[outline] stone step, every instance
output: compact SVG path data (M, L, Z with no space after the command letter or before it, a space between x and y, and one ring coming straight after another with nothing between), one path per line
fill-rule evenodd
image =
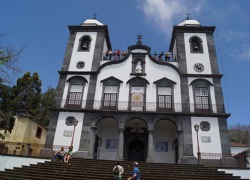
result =
M23 179L27 180L32 179L36 180L41 179L52 180L67 180L71 179L78 180L88 180L92 179L95 180L108 180L113 179L113 174L112 170L117 161L105 160L81 159L73 158L69 164L62 163L58 161L54 162L48 161L34 165L18 167L13 169L6 169L4 172L0 172L0 179ZM233 180L240 179L240 177L229 174L224 173L226 172L218 171L216 168L206 167L199 165L175 164L151 163L139 162L141 174L141 179L146 180L190 180L194 180L198 179L207 180ZM123 175L123 179L127 179L132 171L133 167L131 161L122 161L121 164L124 167L125 171Z

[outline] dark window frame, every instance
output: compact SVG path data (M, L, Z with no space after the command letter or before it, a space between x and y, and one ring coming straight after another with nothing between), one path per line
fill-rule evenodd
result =
M36 138L41 139L43 129L41 127L37 126L37 128L35 136Z

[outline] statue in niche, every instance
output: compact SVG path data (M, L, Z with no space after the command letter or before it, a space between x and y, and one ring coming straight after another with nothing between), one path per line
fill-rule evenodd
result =
M142 68L141 61L138 61L135 68L135 73L142 73Z

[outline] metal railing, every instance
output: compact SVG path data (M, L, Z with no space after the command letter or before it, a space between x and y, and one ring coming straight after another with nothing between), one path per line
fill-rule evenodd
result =
M135 103L135 102L132 103L127 101L123 101L111 102L97 100L91 101L93 100L75 100L70 102L72 103L69 103L69 101L65 99L56 99L56 104L54 108L68 109L77 110L92 110L113 111L129 111L133 112L133 111L137 112L141 111L142 112L155 112L168 113L172 112L177 113L195 113L208 114L225 113L225 111L224 104L220 105L218 104L214 104L206 105L204 108L200 105L193 104L189 103L179 103L165 104L161 104L154 102Z
M220 153L201 153L201 158L200 163L205 166L210 167L232 167L241 168L245 168L248 166L247 157L243 154L221 155L223 154Z

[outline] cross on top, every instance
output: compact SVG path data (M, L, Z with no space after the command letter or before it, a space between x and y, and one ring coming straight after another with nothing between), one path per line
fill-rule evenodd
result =
M143 35L142 35L139 33L140 34L136 35L138 40L137 43L138 44L142 44L142 41L141 40Z
M187 20L189 20L189 15L191 15L188 11L185 15L187 16Z
M97 13L93 13L93 19L96 19L96 17L98 14Z

